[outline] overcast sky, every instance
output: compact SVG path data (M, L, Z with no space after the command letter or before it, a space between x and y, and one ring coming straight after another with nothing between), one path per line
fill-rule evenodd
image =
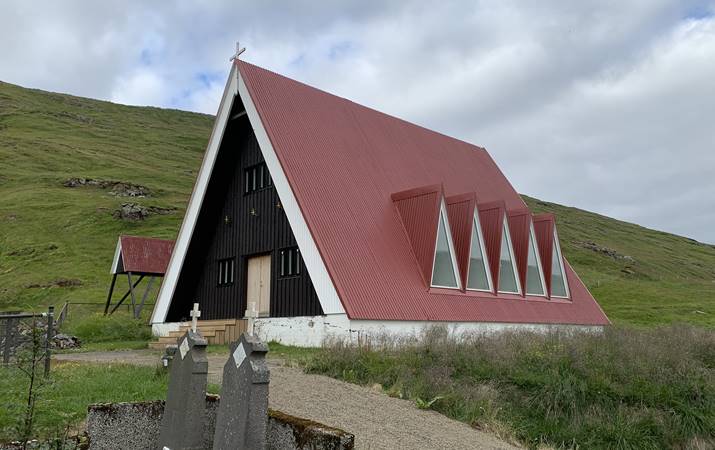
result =
M577 207L715 244L715 1L545 1L383 2L215 1L211 2L69 1L34 2L22 0L0 3L0 80L25 86L136 105L150 105L216 113L236 40L247 47L244 59L341 96L487 148L519 193Z

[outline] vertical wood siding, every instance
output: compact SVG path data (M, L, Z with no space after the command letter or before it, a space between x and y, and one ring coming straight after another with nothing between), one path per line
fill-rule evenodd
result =
M246 309L247 261L252 256L271 254L271 317L282 317L324 314L309 276L301 260L301 275L291 278L279 279L280 250L297 245L289 224L273 186L244 195L245 178L244 169L264 161L246 116L229 122L213 171L206 195L169 310L167 321L176 321L187 317L192 303L199 302L203 319L242 318ZM218 260L232 257L236 258L234 284L218 287ZM232 114L243 109L239 100Z

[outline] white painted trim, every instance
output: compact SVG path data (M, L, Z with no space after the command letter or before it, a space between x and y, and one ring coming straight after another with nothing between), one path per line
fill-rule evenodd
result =
M445 205L444 199L442 197L440 204L440 214L438 220L438 224L436 236L431 279L430 283L431 287L450 289L461 289L462 286L456 259L455 249L452 240L452 236ZM439 240L439 220L442 220L445 225L445 231L447 236L448 250L449 248L453 271L457 285L456 287L435 285L433 281L436 259L437 243Z
M477 208L475 207L473 222L473 226L477 231L477 235L480 243L480 247L482 254L482 261L486 275L489 289L487 290L471 288L468 287L469 281L469 272L471 264L471 231L470 234L469 257L467 271L467 278L465 288L470 291L494 292L494 288L490 269L487 260L486 250L482 232L481 225L479 220Z
M533 248L534 253L536 260L540 278L543 294L534 294L527 291L526 295L538 296L547 297L547 286L545 282L545 278L542 264L539 253L535 236L535 232L532 220L530 222L530 233L527 252L527 279L525 283L525 289L528 284L528 252Z
M237 93L238 80L237 76L238 70L236 65L234 64L229 75L214 125L196 182L170 260L151 319L152 324L165 322L166 317L186 255L208 185L213 168L222 140L234 99Z
M564 281L564 285L566 293L566 297L561 296L551 295L551 297L558 298L564 298L571 299L567 276L564 265L563 258L560 247L560 243L555 225L554 226L554 235L553 239L554 245L554 250L556 250L562 274L562 277Z
M121 237L119 237L118 240L113 259L113 262L110 270L110 274L115 274L117 273L119 260L121 253Z
M515 279L517 288L517 292L505 291L497 291L500 293L506 293L517 294L521 295L522 291L521 290L520 278L518 272L517 264L514 255L513 247L508 224L508 218L505 213L503 221L503 232L506 236L510 258L512 263L512 267ZM500 242L499 265L499 273L501 268L501 242Z
M271 141L261 120L244 80L239 71L238 76L238 92L246 110L250 122L277 192L289 223L295 237L308 273L312 281L324 314L344 314L345 311L329 273L306 222L296 198L284 172Z

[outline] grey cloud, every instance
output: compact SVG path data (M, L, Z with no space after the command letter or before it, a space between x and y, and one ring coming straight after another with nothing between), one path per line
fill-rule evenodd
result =
M215 112L228 69L228 60L236 38L248 47L246 59L331 92L486 147L520 192L715 243L715 154L712 150L715 135L711 124L715 111L715 3L711 2L635 1L623 2L461 2L203 2L49 2L41 7L29 2L5 2L0 8L0 37L4 43L0 63L0 79L34 87L123 102Z

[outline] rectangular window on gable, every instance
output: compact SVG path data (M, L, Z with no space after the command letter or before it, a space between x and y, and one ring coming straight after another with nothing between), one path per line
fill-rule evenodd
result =
M266 165L265 162L263 162L249 167L244 170L244 193L247 194L268 188L272 186L272 180Z
M225 286L233 284L234 278L235 258L226 258L218 261L218 286Z
M280 250L279 267L279 278L285 278L300 275L301 268L300 255L300 250L296 247Z

